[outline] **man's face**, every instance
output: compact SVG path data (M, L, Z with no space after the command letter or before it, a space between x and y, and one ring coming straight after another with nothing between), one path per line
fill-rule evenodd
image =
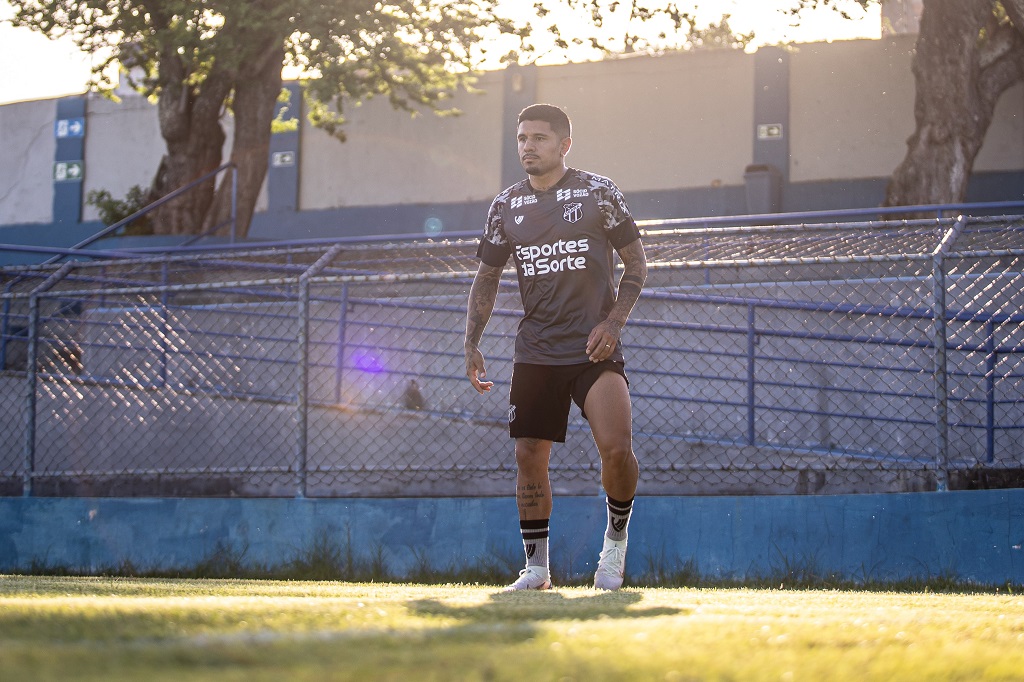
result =
M519 125L517 134L519 158L524 169L529 175L539 176L562 166L564 154L568 152L569 138L560 138L552 129L549 123L545 121L524 120Z

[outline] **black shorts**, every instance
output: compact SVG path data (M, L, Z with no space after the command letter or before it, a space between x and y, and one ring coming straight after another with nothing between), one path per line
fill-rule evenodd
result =
M535 438L565 443L571 401L576 403L582 412L587 394L602 373L612 371L626 378L623 362L605 360L600 362L565 365L542 365L519 363L514 364L510 394L509 421L509 433L511 438Z

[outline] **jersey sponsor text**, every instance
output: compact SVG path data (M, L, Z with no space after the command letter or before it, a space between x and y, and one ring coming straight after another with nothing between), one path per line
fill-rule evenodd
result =
M589 249L588 237L574 240L559 240L551 244L531 245L520 245L515 247L516 257L522 268L522 274L527 277L567 271L582 270L586 269L586 257L580 254L586 253Z

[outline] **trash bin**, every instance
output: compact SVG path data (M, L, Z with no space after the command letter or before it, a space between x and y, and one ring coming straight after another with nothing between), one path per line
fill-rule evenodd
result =
M782 208L782 173L777 167L768 164L747 165L744 174L747 208L748 214L756 214L779 213Z

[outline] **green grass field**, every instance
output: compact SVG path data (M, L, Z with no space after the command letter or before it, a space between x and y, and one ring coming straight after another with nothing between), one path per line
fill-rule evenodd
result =
M574 586L542 593L502 594L493 586L219 580L185 580L0 576L0 680L57 680L557 680L1024 680L1024 599L1011 593L957 594L814 590L629 588L612 594Z

